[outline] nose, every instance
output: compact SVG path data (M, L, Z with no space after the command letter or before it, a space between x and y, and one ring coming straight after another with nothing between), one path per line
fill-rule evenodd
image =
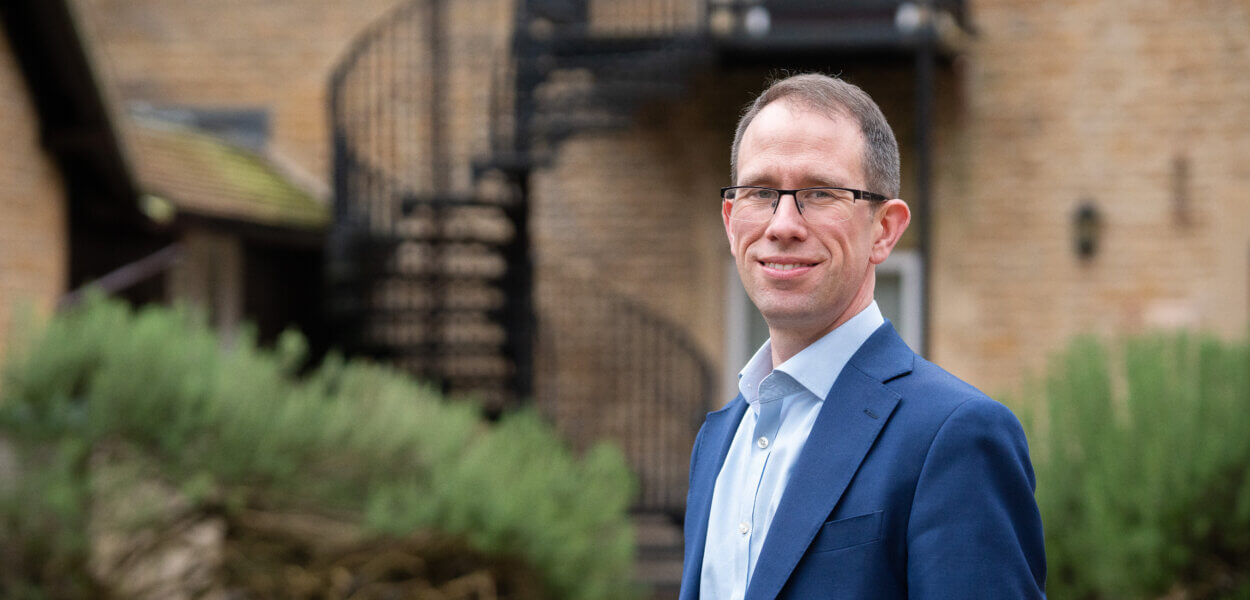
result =
M787 194L778 199L778 204L770 221L765 234L768 238L776 240L785 239L804 240L807 233L807 223L799 208L797 197L792 194ZM786 202L786 196L793 198L793 202Z

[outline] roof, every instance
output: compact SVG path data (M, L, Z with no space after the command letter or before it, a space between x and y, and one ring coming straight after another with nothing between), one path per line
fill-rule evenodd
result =
M176 212L249 223L307 230L323 230L330 222L330 210L326 203L294 184L266 158L252 151L229 144L203 131L151 119L133 118L126 132L133 165L143 193L169 201Z

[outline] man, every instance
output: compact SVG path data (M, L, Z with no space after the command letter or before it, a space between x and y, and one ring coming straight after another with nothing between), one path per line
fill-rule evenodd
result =
M875 267L886 259L910 223L909 207L899 196L899 162L896 139L876 104L860 88L823 75L808 74L777 81L750 106L737 127L731 158L734 186L722 191L722 218L741 281L769 326L770 338L740 373L740 395L721 410L708 415L692 450L681 599L862 598L1042 598L1045 568L1041 521L1034 498L1034 478L1022 429L1008 409L912 352L883 318L874 301Z

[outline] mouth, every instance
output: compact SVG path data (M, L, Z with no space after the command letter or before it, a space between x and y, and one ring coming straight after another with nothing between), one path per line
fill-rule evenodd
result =
M816 263L785 263L761 261L762 265L767 268L780 271L789 271L802 268L807 268L815 266Z
M794 279L804 278L818 266L820 261L810 262L800 258L776 257L758 261L763 273L770 279L779 282Z

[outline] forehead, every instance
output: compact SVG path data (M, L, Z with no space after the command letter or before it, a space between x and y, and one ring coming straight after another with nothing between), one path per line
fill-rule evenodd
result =
M738 183L764 183L802 185L824 184L850 186L864 184L862 162L864 142L860 129L852 118L839 114L831 115L782 99L769 104L758 113L744 132L738 158Z

